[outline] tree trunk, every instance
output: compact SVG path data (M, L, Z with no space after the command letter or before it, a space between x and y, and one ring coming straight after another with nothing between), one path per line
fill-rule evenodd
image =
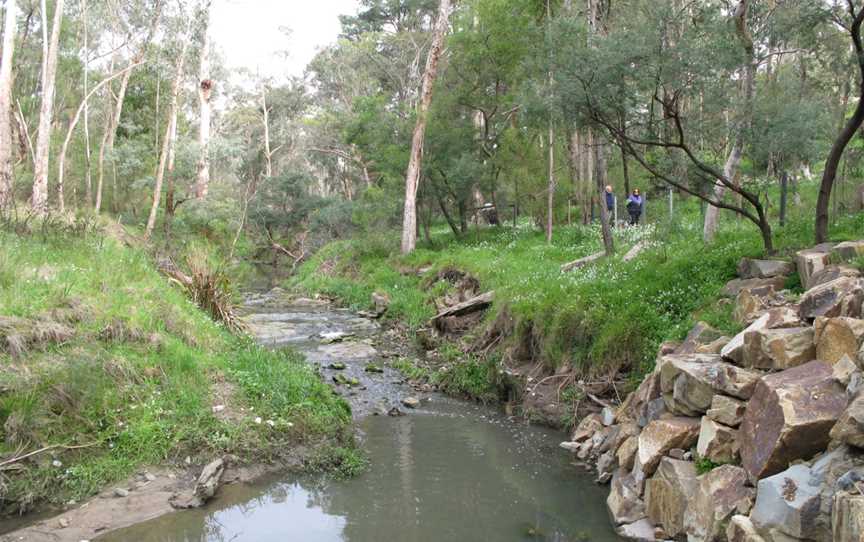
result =
M406 192L405 196L401 253L408 254L416 248L416 199L419 182L428 111L430 109L439 60L443 51L444 41L449 23L449 16L451 9L451 0L440 0L438 16L434 29L432 45L428 55L427 61L422 80L420 101L418 105L417 120L413 135L409 164L406 175Z
M815 228L816 243L824 243L828 241L829 219L829 207L831 195L838 167L846 147L864 122L864 47L861 36L861 27L864 20L864 7L856 15L852 7L854 19L849 31L854 47L860 75L859 84L859 100L853 115L848 120L833 144L826 161L817 201Z
M50 156L50 141L52 128L54 100L56 88L55 82L56 76L60 34L63 14L64 0L56 0L50 43L43 45L43 61L42 94L37 141L35 155L34 179L31 200L32 209L41 215L47 212L48 202L48 179ZM43 24L47 24L46 1L42 0L41 6L43 11ZM47 44L47 54L44 52ZM46 32L47 28L43 33L43 39Z
M176 62L174 79L172 85L167 127L162 145L151 206L147 223L145 237L150 238L155 227L157 213L161 197L162 186L164 181L166 167L173 142L174 123L179 105L179 95L184 73L185 59L188 48L190 28L187 27L186 35L181 38L181 50ZM191 28L191 18L189 24Z
M200 63L199 86L198 90L200 114L199 137L200 156L197 166L197 179L194 192L197 199L203 199L207 196L210 180L210 151L209 147L211 127L211 98L213 82L210 78L210 35L209 30L210 2L206 3L203 15L203 33Z
M785 226L788 196L788 173L784 170L780 175L780 198L779 221L781 227Z
M13 145L11 120L12 110L12 72L13 56L17 23L17 5L16 0L6 0L6 8L2 47L2 60L0 60L0 212L12 202L13 178L14 174L13 167L12 149Z
M85 150L85 185L92 185L91 146L89 124L89 99L83 100L84 108L84 124ZM89 59L88 0L82 0L84 36L84 53L85 57L84 66L84 93L86 98L88 93L89 83ZM58 198L61 213L65 211L65 203L63 189L63 184L58 180Z
M71 121L58 158L58 176L57 185L61 212L64 208L64 198L63 194L64 190L65 168L66 155L75 129L81 117L82 113L86 112L87 106L90 98L104 86L111 81L124 74L124 76L137 66L137 64L126 68L108 77L97 85L86 94L78 108L75 115Z
M744 104L733 129L733 145L724 167L724 176L728 179L734 179L742 158L745 133L750 124L752 115L752 105L755 89L755 74L756 70L753 39L747 27L747 16L749 8L749 0L740 0L733 17L734 17L738 36L746 55L743 86ZM719 215L719 208L710 204L706 210L703 231L704 242L709 243L713 242L718 227ZM721 182L714 186L714 198L716 202L722 200L725 193L725 187Z
M170 144L168 158L166 177L165 227L166 238L170 239L171 231L176 208L175 195L175 167L176 155L177 125L178 121L177 108L175 108L174 113L170 122L172 128L170 136Z
M134 57L132 58L121 82L114 109L107 124L100 147L97 170L98 176L96 198L94 209L97 214L101 210L104 175L104 163L106 155L113 152L116 134L121 118L127 91L134 67L140 64L144 58L155 33L161 14L162 0L157 0L154 10L153 17L147 36ZM88 206L91 202L92 196L88 193ZM157 120L158 118L158 90L157 92ZM156 132L158 133L158 121Z
M595 146L596 152L596 161L597 165L595 189L595 193L599 195L599 204L602 234L605 252L607 256L613 255L615 251L612 231L607 208L605 204L605 191L607 166L606 151L603 145L599 144Z
M552 121L550 119L548 131L549 132L548 151L548 177L547 200L546 243L552 244L553 226L554 198L555 195L556 183L554 169L554 129Z

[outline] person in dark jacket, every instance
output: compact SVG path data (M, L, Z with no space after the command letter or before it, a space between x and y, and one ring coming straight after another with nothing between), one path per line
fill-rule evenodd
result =
M632 194L628 197L627 204L627 210L630 217L630 225L636 225L638 224L643 211L643 200L638 189L634 189Z
M615 215L616 199L611 185L607 185L605 189L605 195L606 205L608 213L608 219L611 225L614 226Z

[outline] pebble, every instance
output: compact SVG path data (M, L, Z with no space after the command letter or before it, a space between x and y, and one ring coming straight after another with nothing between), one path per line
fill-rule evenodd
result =
M420 404L420 400L414 397L407 397L402 399L402 404L407 407L412 409L417 408Z
M223 405L217 405L212 407L212 411L215 413L217 413L222 412L225 408L225 406Z
M125 498L129 496L129 492L127 489L121 488L115 488L113 492L114 496L120 498Z
M55 460L52 461L52 466L56 468L59 468L63 466L62 462L59 462L61 461L55 459Z
M152 482L156 480L157 478L156 476L149 472L145 472L144 475L145 479L150 482Z
M260 425L262 423L262 419L261 417L257 417L254 419L254 423Z
M70 525L70 521L66 518L60 518L58 522L61 529L62 528L68 528Z

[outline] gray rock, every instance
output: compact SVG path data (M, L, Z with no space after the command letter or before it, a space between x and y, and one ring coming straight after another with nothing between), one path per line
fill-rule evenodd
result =
M695 416L703 414L710 408L714 395L720 393L743 399L749 398L760 374L722 361L719 355L695 354L687 356L667 356L661 359L660 372L661 390L667 406L670 410L687 416Z
M611 426L615 423L616 415L615 409L608 407L604 407L601 414L602 418L602 424L605 426Z
M654 526L646 519L642 519L638 521L620 526L616 528L616 533L623 539L635 542L657 542Z
M418 408L420 405L420 400L415 397L406 397L401 400L403 405L409 408L414 409Z
M810 286L812 288L832 281L842 277L860 278L862 276L860 271L857 269L848 265L830 265L817 272L811 277Z
M119 498L124 498L128 497L130 493L128 489L122 488L115 488L113 491L113 496Z
M828 533L820 529L820 525L817 520L820 513L822 495L821 482L806 465L798 464L782 472L759 481L756 501L750 517L754 525L762 532L774 529L792 537L821 540L827 538Z
M752 507L755 490L747 486L747 474L742 468L729 465L723 465L699 477L699 483L695 497L685 513L684 524L689 542L710 542L722 536L731 517L735 515L746 515Z
M834 495L831 517L832 535L833 542L859 542L864 539L864 496L857 492L849 492L841 491Z
M728 526L726 530L726 534L727 542L765 542L765 539L759 535L749 517L742 515L736 515L731 518Z
M755 278L760 279L771 278L781 276L787 276L792 274L796 268L794 264L790 262L781 260L762 260L758 259L742 258L739 263L737 271L740 278L745 279L751 279Z
M721 351L722 358L726 361L740 365L743 361L745 337L747 333L757 331L763 329L776 329L798 327L802 324L797 311L787 307L778 307L767 311L743 331L734 337Z
M829 243L825 243L812 248L800 251L796 255L796 260L798 272L801 282L805 289L813 287L812 280L813 275L827 266L830 261L830 252L834 245Z
M808 290L801 298L799 313L801 318L808 321L812 321L819 317L842 317L860 318L864 299L864 279L858 279L847 277L842 277L833 281L820 285Z

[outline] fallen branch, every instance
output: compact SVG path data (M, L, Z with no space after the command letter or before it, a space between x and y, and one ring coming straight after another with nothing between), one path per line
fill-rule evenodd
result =
M23 455L11 458L0 463L0 470L7 466L21 461L28 458L56 449L71 450L87 448L101 444L101 441L88 444L71 446L65 445L51 445L28 453Z
M599 252L592 255L584 257L569 263L565 264L561 266L561 272L564 273L580 268L593 263L599 260L605 256L605 252Z

